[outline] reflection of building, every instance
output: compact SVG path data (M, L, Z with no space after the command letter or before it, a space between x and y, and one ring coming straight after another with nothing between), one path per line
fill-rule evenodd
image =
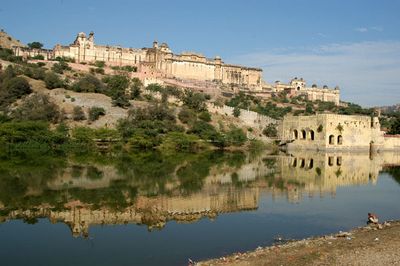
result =
M33 210L15 210L2 220L8 219L48 217L53 222L63 222L69 225L74 236L88 236L89 226L108 224L127 224L131 223L148 225L149 229L154 228L161 228L165 225L167 221L174 220L180 222L193 222L205 217L213 218L222 213L257 209L258 205L259 192L258 188L253 188L235 189L234 187L214 186L188 196L184 196L180 195L176 196L138 197L133 205L122 210L114 210L107 208L94 209L90 206L87 206L75 203L71 203L69 208L60 211L50 208L40 207Z
M219 56L210 59L200 54L192 52L185 52L181 54L174 54L170 49L167 44L163 43L160 46L156 41L151 48L143 48L139 49L127 48L116 46L104 46L95 44L93 31L87 37L85 33L81 32L77 36L73 44L66 46L56 45L53 50L42 50L17 47L14 48L16 56L31 57L41 55L46 59L53 59L57 57L65 57L73 59L77 62L88 62L103 61L110 65L129 65L138 67L139 71L148 73L158 73L165 77L173 77L181 79L192 79L206 81L218 81L227 84L232 84L241 85L252 88L260 88L262 71L261 69L256 68L225 64Z
M278 161L278 176L287 182L288 197L292 201L299 201L304 192L310 196L327 194L335 195L337 187L356 185L363 185L377 182L379 173L385 165L400 165L400 154L392 153L382 153L372 156L368 153L329 153L307 152L297 152L290 156L280 157Z
M368 116L352 115L322 114L308 116L285 116L282 125L280 135L281 139L285 142L290 142L287 148L292 149L331 150L385 150L400 149L400 138L386 136L380 129L380 124L378 118L372 118Z
M184 192L178 179L172 179L166 186L167 191L164 195L147 196L148 191L140 187L137 180L126 180L125 185L139 188L138 196L132 197L123 192L130 190L124 186L115 188L121 191L111 191L126 196L126 202L119 206L116 199L112 197L112 207L105 202L100 200L93 205L80 202L71 191L80 187L79 193L85 197L93 192L101 193L101 189L106 188L115 180L120 183L127 176L119 175L113 167L97 165L85 166L72 165L64 171L59 171L59 177L49 181L41 191L51 190L52 194L57 190L67 201L63 202L65 209L55 208L46 204L41 204L30 209L16 209L12 206L3 206L0 202L0 210L4 210L7 215L0 218L0 222L11 219L20 219L33 220L40 217L47 217L53 222L64 222L70 227L74 236L88 236L90 226L109 224L146 224L150 229L164 227L167 222L173 220L180 222L194 222L206 217L213 218L222 213L235 212L258 209L260 194L264 193L270 194L274 197L285 197L291 202L300 202L305 195L310 197L330 195L335 196L338 187L371 184L375 184L382 167L389 165L400 165L400 154L386 152L374 154L364 153L343 153L336 152L328 153L305 151L294 152L289 156L272 156L251 158L246 158L244 163L237 166L228 163L212 166L209 171L209 175L202 180L202 186L193 192Z

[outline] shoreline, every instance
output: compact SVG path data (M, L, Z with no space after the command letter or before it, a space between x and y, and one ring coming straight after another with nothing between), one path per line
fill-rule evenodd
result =
M322 236L315 236L299 240L295 240L282 244L263 247L259 247L255 250L242 253L235 253L225 257L211 259L199 262L195 265L256 265L254 266L263 265L393 265L400 264L400 254L398 251L400 247L400 220L395 221L389 221L376 225L369 225L355 228L347 232L339 232Z

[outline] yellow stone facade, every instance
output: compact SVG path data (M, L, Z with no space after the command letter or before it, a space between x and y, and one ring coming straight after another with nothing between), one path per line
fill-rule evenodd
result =
M339 105L340 101L340 90L338 86L333 89L326 86L320 87L314 84L310 87L306 86L306 81L302 78L297 79L297 77L293 79L288 83L284 83L277 81L271 85L264 85L263 88L265 90L269 90L275 93L287 92L289 97L296 96L304 95L307 99L311 101L315 101L319 100L325 102L332 102L336 104L334 105Z
M232 84L246 87L252 89L261 89L262 77L262 69L256 68L225 64L219 56L212 59L206 57L200 54L192 52L184 52L180 54L174 54L165 42L159 45L156 41L152 47L136 49L134 48L125 48L117 46L105 46L95 44L93 31L87 37L85 33L81 32L77 36L74 42L69 46L56 45L53 50L43 50L15 47L14 51L17 56L32 57L39 54L44 56L46 60L62 57L72 58L79 63L83 62L92 63L96 61L103 61L108 65L117 65L115 66L129 65L138 67L139 71L149 74L157 73L166 78L189 79L220 82L224 84Z
M322 150L400 150L400 138L393 136L387 136L384 132L380 130L380 124L377 117L372 118L368 116L354 115L322 114L308 116L284 116L280 130L280 139L287 144L289 149Z

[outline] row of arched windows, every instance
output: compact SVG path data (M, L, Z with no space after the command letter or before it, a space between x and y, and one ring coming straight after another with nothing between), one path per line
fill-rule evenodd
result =
M329 138L329 144L332 145L336 145L334 144L341 145L343 144L343 139L342 135L338 135L336 139L334 135L330 135ZM335 144L335 140L337 140L336 142Z
M292 167L296 168L296 167L308 169L312 169L313 167L313 159L309 159L309 160L307 163L305 159L301 158L298 161L297 158L293 158L291 164Z
M296 167L308 169L312 169L314 165L313 159L312 158L308 160L307 160L303 158L292 158L290 165L291 167L296 168ZM328 164L329 166L333 166L336 164L337 166L341 166L342 164L342 157L340 156L336 157L336 159L335 161L335 157L331 156L329 156L328 159Z
M293 136L295 140L296 139L307 140L305 139L314 140L315 138L315 134L313 130L309 130L307 131L303 129L304 130L299 131L295 129L293 132Z

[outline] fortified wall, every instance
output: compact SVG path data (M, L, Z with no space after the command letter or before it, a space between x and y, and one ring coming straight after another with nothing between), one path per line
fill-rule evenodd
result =
M274 124L274 125L278 124L278 120L276 120L270 117L248 110L240 109L240 114L238 118L245 124L248 126L260 129L261 130L263 129L270 124ZM233 112L234 108L226 105L224 105L221 107L216 105L212 103L208 103L207 106L208 111L213 113L217 113L222 115L226 115L233 116Z
M288 149L325 150L331 151L334 150L360 150L364 151L375 150L400 150L400 138L393 136L386 136L384 132L380 130L380 124L378 118L372 118L367 116L353 115L323 114L308 116L285 116L280 130L280 138L283 142L288 143Z
M166 43L159 44L155 41L152 47L146 48L126 48L118 46L99 45L95 44L93 31L87 37L85 33L81 32L77 36L73 43L67 46L57 44L53 50L32 49L19 47L14 47L14 53L25 58L41 55L47 60L63 57L70 58L79 63L93 63L96 61L103 61L107 64L113 66L118 66L127 65L136 66L140 72L147 73L158 73L167 78L189 79L220 82L223 84L233 84L253 89L261 90L262 70L258 68L248 67L236 65L225 64L219 56L211 59L194 52L184 52L180 54L174 54Z

